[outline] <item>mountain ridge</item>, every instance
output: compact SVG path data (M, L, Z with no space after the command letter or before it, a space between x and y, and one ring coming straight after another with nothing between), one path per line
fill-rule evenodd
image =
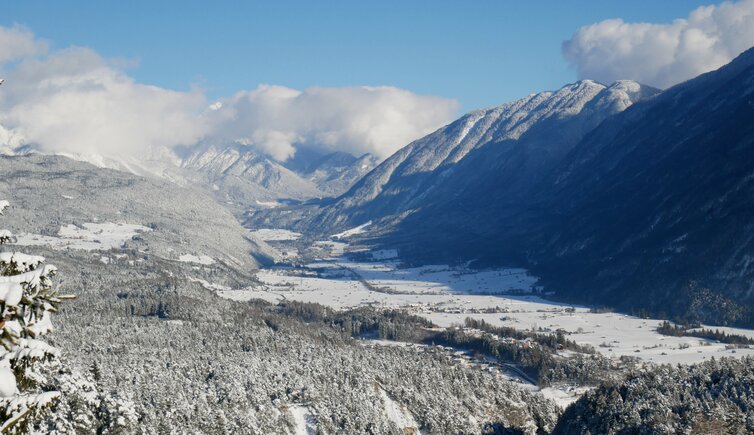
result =
M606 86L590 80L585 80L565 86L558 90L542 92L496 107L474 111L399 150L358 181L344 194L320 207L310 207L305 210L298 209L288 216L286 223L299 230L336 232L371 221L377 221L388 216L397 216L419 206L431 193L438 197L444 180L455 177L461 162L476 150L490 147L494 144L515 144L524 134L542 142L534 136L534 130L545 136L564 124L570 127L559 131L558 143L566 148L608 116L623 110L636 100L650 96L657 91L634 82L625 81ZM542 152L552 154L552 158L559 158L562 152L547 144L539 144ZM253 215L250 222L263 223L273 213ZM465 168L471 172L475 172L475 168Z

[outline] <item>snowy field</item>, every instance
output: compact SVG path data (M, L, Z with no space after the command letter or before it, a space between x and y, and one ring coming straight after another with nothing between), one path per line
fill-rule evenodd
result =
M754 349L729 349L727 345L709 340L690 337L672 337L659 334L655 330L663 321L655 319L643 319L616 313L591 313L588 309L577 307L574 312L566 311L565 307L542 301L514 301L508 302L509 312L499 313L480 313L469 316L478 319L482 319L491 324L530 330L542 328L549 331L563 329L569 334L568 338L580 344L591 344L598 352L611 357L634 356L650 362L661 363L681 364L698 362L712 357L754 355ZM440 326L448 326L461 323L468 314L441 313L435 312L424 316ZM726 327L727 332L751 336L753 331Z
M510 286L497 285L501 291L515 289L519 278L516 273L504 271L472 273L456 274L447 269L439 270L431 267L402 270L398 270L386 263L371 263L360 280L354 273L364 272L362 268L352 267L363 263L346 263L350 268L324 268L322 263L311 263L310 268L300 269L277 268L259 271L256 275L262 287L227 291L221 295L232 299L241 300L260 298L275 302L286 298L324 304L337 309L347 309L369 304L387 307L403 307L427 314L439 311L459 313L482 309L505 310L504 302L512 300L494 296L463 295L462 290L472 288L474 281L486 286L492 275L499 275L503 281L510 280ZM421 281L422 271L435 281ZM401 275L407 277L405 281L400 280Z
M552 303L535 296L477 295L446 292L429 294L420 292L429 286L440 288L439 282L427 282L418 286L414 277L403 286L393 279L390 287L404 293L392 293L370 290L361 281L346 277L327 277L292 275L289 270L273 270L260 271L256 276L264 284L261 288L220 291L221 295L235 300L264 299L274 303L284 299L324 304L337 309L346 309L368 304L389 308L402 308L427 318L439 326L462 325L466 317L481 319L493 325L513 327L524 330L541 330L552 332L562 328L569 334L568 338L580 344L589 344L602 354L612 357L633 356L656 363L691 363L701 361L710 357L754 355L754 349L727 349L725 344L692 337L672 337L658 334L655 329L663 321L655 319L643 319L616 313L593 313L587 308ZM754 331L725 327L726 332L754 336ZM444 284L445 288L460 288L448 273L449 282ZM481 275L488 279L492 271ZM465 276L464 285L469 284L469 278Z
M118 223L83 223L81 227L71 224L61 227L57 236L48 236L24 233L16 235L16 245L23 246L46 246L60 250L69 249L88 250L106 250L122 247L125 242L140 233L152 231L147 227L139 225Z
M178 261L182 262L198 264L205 265L210 265L216 262L212 258L206 255L201 254L197 255L189 254L183 254L179 256Z
M653 363L695 363L712 357L754 355L754 349L734 348L709 340L690 337L668 337L655 332L661 319L643 319L622 314L590 312L588 308L551 302L527 293L536 287L537 279L522 269L508 269L473 271L441 265L402 269L389 252L377 252L371 258L388 258L374 261L352 261L344 254L352 248L339 236L337 241L316 241L314 245L324 249L323 259L300 268L279 267L259 271L256 276L262 284L257 288L218 290L221 296L241 301L257 298L275 302L285 299L324 304L339 310L367 305L404 309L429 319L441 327L463 324L465 317L482 319L491 324L553 333L559 329L564 330L572 341L593 346L598 352L610 357L632 356ZM754 331L731 328L719 328L727 332L754 337Z
M258 229L249 233L257 239L267 242L272 241L290 241L299 239L302 234L282 229Z
M333 265L336 271L340 268L351 271L373 286L390 293L425 294L471 293L482 294L496 294L510 292L519 292L530 293L536 286L537 278L530 276L525 269L505 269L485 271L472 271L461 268L454 268L444 265L434 265L411 268L399 268L398 262L360 262L338 261L331 264L323 264L326 269ZM314 268L321 267L317 262L308 266Z

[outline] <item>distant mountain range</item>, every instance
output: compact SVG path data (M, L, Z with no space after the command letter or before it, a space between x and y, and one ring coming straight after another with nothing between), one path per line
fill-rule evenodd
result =
M564 299L635 311L645 309L656 314L723 324L753 324L754 299L754 128L754 51L750 49L725 67L662 92L633 82L620 82L607 86L588 80L563 87L559 91L539 93L499 107L473 112L396 152L338 198L279 211L263 211L249 216L249 225L282 224L301 231L328 234L371 222L361 240L369 244L398 248L401 258L409 262L470 262L479 267L498 265L526 267L541 278L545 289Z
M346 191L354 182L373 168L377 162L375 158L368 154L358 158L344 152L324 152L317 150L304 150L303 155L286 162L277 162L258 152L254 148L240 144L220 145L201 145L184 150L180 165L185 177L199 185L208 186L221 200L254 208L274 207L279 200L302 200L332 196L336 196Z
M302 147L300 154L286 162L279 162L258 151L254 147L236 143L204 143L173 150L165 148L153 150L150 155L126 156L86 154L61 154L72 159L87 162L97 166L170 181L181 186L192 186L205 190L219 201L238 213L251 209L267 208L319 198L337 196L348 190L353 183L376 166L379 161L369 153L358 158L343 152L331 152L312 147ZM20 155L37 152L33 146L10 147L0 147L0 154L11 155Z

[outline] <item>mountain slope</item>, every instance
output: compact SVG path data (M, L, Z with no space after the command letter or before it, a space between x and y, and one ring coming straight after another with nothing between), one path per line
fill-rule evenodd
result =
M332 232L372 221L368 234L360 236L373 244L397 248L403 260L420 263L472 261L475 266L500 265L524 267L539 277L546 289L565 299L631 310L647 309L655 314L721 324L754 324L754 178L754 48L726 66L646 99L655 92L626 81L607 87L585 80L555 92L538 94L494 109L474 112L397 152L334 201L289 212L295 228L313 231ZM250 222L285 221L264 214L252 217Z
M547 206L560 218L552 220L537 254L539 268L552 284L558 283L564 294L625 307L651 305L677 315L685 315L717 322L751 322L750 308L754 302L754 271L751 254L754 250L754 98L754 49L750 49L725 67L672 88L650 101L637 105L604 123L584 140L568 158L556 177L541 190Z
M334 197L338 196L346 192L352 185L376 166L378 162L376 158L369 153L357 158L345 152L332 152L324 155L314 156L302 167L295 169L286 162L285 166L293 170L298 174L315 184L324 195Z
M520 175L508 176L501 171L481 182L459 183L454 196L443 202L427 203L381 238L381 242L399 247L403 257L417 261L441 260L476 260L477 265L505 264L529 268L547 289L566 299L628 310L648 309L656 314L721 324L752 324L754 303L752 257L754 249L754 175L754 51L748 51L727 66L670 89L608 118L579 142L557 163L544 172L545 176L525 180L526 189L515 190ZM496 158L486 155L468 162L479 169Z
M194 146L174 149L159 147L141 155L58 154L75 160L89 163L99 167L117 170L141 176L166 180L183 187L191 186L202 189L230 208L239 212L249 209L273 207L286 203L340 195L377 164L376 158L368 154L358 158L346 153L321 151L305 152L288 162L278 162L250 147L238 143L224 144L201 143ZM2 126L0 126L0 155L17 155L42 154L32 145L11 146L9 138L3 136Z
M71 239L82 238L96 244L98 238L106 238L109 227L132 225L150 228L125 242L129 247L151 255L174 260L205 257L241 270L247 270L268 262L276 253L264 243L251 239L226 208L220 207L208 196L193 189L181 188L167 181L145 178L119 171L101 168L59 156L28 155L24 156L0 156L0 195L10 201L15 220L5 225L16 234L27 232L54 240L65 233ZM90 228L96 234L87 234Z
M386 160L358 182L345 194L319 210L306 210L309 214L293 225L312 231L334 231L381 219L402 218L404 214L434 204L451 201L466 187L500 173L515 174L509 178L513 183L508 189L513 191L530 184L529 177L539 177L547 167L562 158L580 138L607 117L623 110L635 101L651 95L656 91L633 82L618 82L609 86L586 80L566 86L554 92L542 92L498 107L473 112L427 136L408 145ZM256 218L264 219L264 213Z

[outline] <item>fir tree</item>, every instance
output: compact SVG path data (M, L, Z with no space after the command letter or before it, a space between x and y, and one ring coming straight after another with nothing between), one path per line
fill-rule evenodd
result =
M0 433L24 433L31 423L31 415L36 411L51 406L61 393L55 391L40 391L39 374L35 370L40 362L54 358L60 351L39 338L52 330L51 314L57 311L59 304L71 296L62 296L53 288L51 279L57 270L53 265L46 265L43 257L14 252L0 252L0 353ZM12 241L12 235L7 230L0 230L0 246ZM0 216L9 205L7 201L0 201Z

